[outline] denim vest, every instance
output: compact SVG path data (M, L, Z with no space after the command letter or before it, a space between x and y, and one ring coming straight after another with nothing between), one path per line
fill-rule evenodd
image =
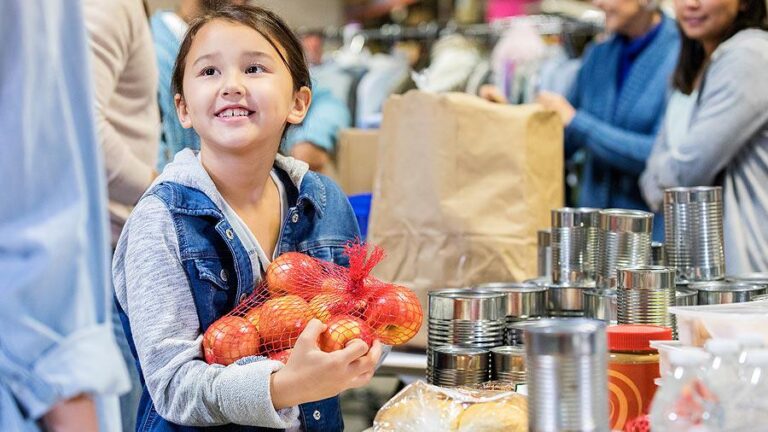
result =
M252 267L247 252L221 211L207 195L196 189L171 182L164 182L155 186L147 194L159 198L168 208L176 228L181 260L191 288L202 333L216 320L230 311L254 289ZM359 229L350 204L335 184L325 177L309 171L303 178L298 191L286 173L278 168L277 172L286 188L290 208L283 225L283 232L276 246L279 254L296 251L347 267L348 259L343 253L345 244L359 237ZM232 425L209 427L187 427L173 424L160 417L156 411L144 381L130 329L129 318L118 305L118 312L140 375L143 390L137 416L137 431L172 431L187 432L198 431L245 432L275 430L266 428ZM300 419L304 431L343 431L343 423L338 396L324 400L300 405Z

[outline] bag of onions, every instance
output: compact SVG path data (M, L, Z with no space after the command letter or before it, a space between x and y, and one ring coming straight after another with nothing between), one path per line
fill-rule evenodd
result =
M359 338L370 345L375 338L388 345L403 344L416 335L422 323L423 312L416 294L406 287L382 282L369 274L384 257L383 249L374 246L369 257L366 244L355 243L347 246L344 253L349 257L349 269L295 252L289 252L279 256L267 268L265 277L258 287L232 311L212 324L205 333L203 340L205 360L210 364L228 365L243 357L259 355L286 362L297 339L309 320L316 318L326 324L327 328L318 341L322 351L330 352L341 349L352 339Z

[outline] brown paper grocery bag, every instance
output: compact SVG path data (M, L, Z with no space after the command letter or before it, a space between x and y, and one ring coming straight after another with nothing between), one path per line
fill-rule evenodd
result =
M557 115L536 105L509 106L490 103L471 95L455 93L435 95L412 90L405 95L391 97L385 104L370 220L368 241L383 247L388 257L374 269L379 278L415 288L427 312L426 293L430 290L465 286L494 281L517 281L537 276L536 230L550 225L550 210L563 205L563 126ZM426 346L426 324L411 345Z

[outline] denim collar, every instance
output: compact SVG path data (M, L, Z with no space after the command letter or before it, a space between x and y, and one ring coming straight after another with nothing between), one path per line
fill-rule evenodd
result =
M184 149L177 154L171 164L167 165L163 172L147 191L151 191L155 185L166 182L171 182L195 189L207 196L216 207L211 207L207 200L192 200L175 197L174 201L177 210L190 214L204 215L205 214L222 218L223 198L193 151L189 149ZM301 208L308 202L317 212L319 217L324 216L326 204L326 188L318 174L308 170L307 164L290 157L277 154L274 166L285 186L292 206L298 204Z

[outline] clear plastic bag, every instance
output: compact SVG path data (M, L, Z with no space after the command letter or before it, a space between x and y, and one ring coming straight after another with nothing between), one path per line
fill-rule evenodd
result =
M383 406L375 416L373 432L523 432L528 430L527 400L525 396L509 391L474 389L447 389L431 385L419 381L406 387Z

